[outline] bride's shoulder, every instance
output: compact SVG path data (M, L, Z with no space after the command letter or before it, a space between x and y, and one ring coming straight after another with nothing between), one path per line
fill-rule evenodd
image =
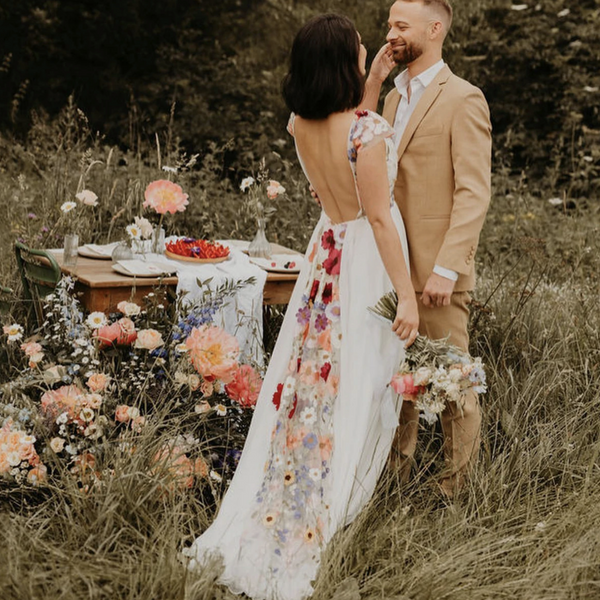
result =
M393 136L394 130L385 119L375 112L368 110L357 110L355 114L350 133L350 139L355 148L359 149Z

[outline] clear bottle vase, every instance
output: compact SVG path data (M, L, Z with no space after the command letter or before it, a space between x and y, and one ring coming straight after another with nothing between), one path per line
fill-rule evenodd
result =
M65 266L70 266L72 267L76 265L78 256L78 248L79 238L78 234L66 234L64 237L64 241L63 262Z
M134 255L132 249L129 244L125 241L121 241L113 250L111 256L113 262L117 262L123 260L130 260L134 258Z
M155 254L165 254L165 231L163 227L158 226L154 228L153 233L151 240L151 252Z
M270 259L272 255L271 246L266 236L266 218L257 218L258 229L248 248L248 253L250 257Z

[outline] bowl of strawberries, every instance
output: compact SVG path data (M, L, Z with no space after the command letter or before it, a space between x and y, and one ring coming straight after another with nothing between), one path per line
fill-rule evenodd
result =
M167 243L165 249L165 255L169 258L188 262L201 263L217 263L222 262L228 259L230 255L230 251L228 247L214 241L185 237Z

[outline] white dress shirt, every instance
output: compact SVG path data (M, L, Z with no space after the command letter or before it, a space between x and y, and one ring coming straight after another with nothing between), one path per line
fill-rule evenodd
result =
M394 124L395 135L394 138L397 150L411 116L426 89L445 65L444 61L440 60L432 66L418 75L411 79L407 69L398 75L393 82L401 97L396 113ZM455 281L458 279L458 273L452 270L436 265L435 264L433 272L448 279ZM408 91L410 87L410 102Z

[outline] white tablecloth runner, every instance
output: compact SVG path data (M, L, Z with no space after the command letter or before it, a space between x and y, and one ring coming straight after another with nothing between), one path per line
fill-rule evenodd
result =
M215 315L215 322L238 339L242 360L249 360L262 366L264 362L263 343L263 324L262 315L264 286L267 278L267 272L251 263L247 255L237 249L230 247L230 258L226 261L214 264L197 264L169 259L163 256L148 254L145 260L160 263L165 263L177 273L178 280L177 293L184 294L184 303L188 306L202 300L205 287L198 286L198 281L203 282L210 280L208 287L212 292L226 283L239 283L252 277L256 278L254 284L244 286L241 290L232 296L227 297L223 306Z

